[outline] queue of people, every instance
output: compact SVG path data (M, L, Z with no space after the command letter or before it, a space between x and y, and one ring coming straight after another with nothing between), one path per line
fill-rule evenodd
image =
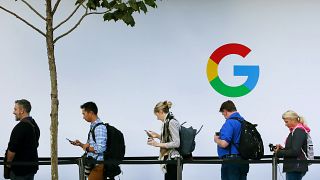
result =
M13 180L33 180L38 168L38 156L37 149L39 145L40 130L35 120L30 116L31 108L30 102L24 99L16 100L13 113L19 123L13 128L6 153L7 164L5 166L11 169L9 176ZM159 148L159 160L168 160L182 158L179 153L178 149L180 145L180 123L174 116L170 109L173 104L169 101L164 101L156 104L154 108L154 113L157 119L163 124L159 134L153 131L146 131L149 135L147 145ZM218 134L214 135L213 140L217 145L217 151L220 159L242 159L238 149L241 132L241 120L245 120L237 110L236 106L231 100L222 103L219 111L225 119L225 121ZM286 159L293 159L306 160L307 144L307 134L311 129L306 125L305 120L294 111L286 111L282 116L283 121L289 129L289 134L285 142L285 146L277 144L274 150L275 156ZM98 106L93 102L87 102L80 106L82 110L83 119L89 123L90 125L87 141L83 143L79 140L69 141L72 145L81 147L85 152L85 156L101 162L104 160L104 152L107 148L107 130L105 126L99 126L102 122L98 116ZM221 170L221 180L246 180L249 169L249 164L243 163L222 163ZM286 180L301 180L308 170L308 163L303 161L294 163L284 163L283 170L286 174ZM91 168L87 168L85 172L89 180L104 180L104 163L95 163ZM177 167L173 164L162 164L161 168L164 173L164 180L177 180ZM29 162L33 165L23 165L15 164L15 162Z

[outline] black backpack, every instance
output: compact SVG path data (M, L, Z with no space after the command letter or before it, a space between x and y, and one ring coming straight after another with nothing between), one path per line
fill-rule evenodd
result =
M235 146L234 142L230 142L237 148L239 152L241 157L244 159L249 159L258 160L262 158L264 154L264 148L262 139L260 134L257 130L256 128L257 124L253 124L243 119L243 120L239 118L231 118L229 119L234 119L240 122L241 124L241 132L239 146Z
M119 130L113 126L112 126L107 123L98 123L92 128L91 132L94 142L96 142L94 131L97 126L101 125L105 125L107 129L107 141L106 145L107 149L104 153L104 160L105 162L110 161L120 161L124 159L125 153L125 145L123 133ZM121 173L121 169L120 168L119 163L115 162L111 164L109 163L104 163L104 179L110 178L113 179L113 178Z

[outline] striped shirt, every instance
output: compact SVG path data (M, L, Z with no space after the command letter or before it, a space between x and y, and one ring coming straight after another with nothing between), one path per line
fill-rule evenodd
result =
M103 154L107 147L106 148L107 136L107 130L105 125L100 125L96 127L94 132L95 134L95 138L96 142L94 142L91 132L88 136L87 144L88 142L91 148L92 146L96 152L88 152L87 155L88 157L91 156L97 160L99 161L103 161ZM96 124L101 123L103 122L98 118L97 120L91 123L90 128L90 132Z

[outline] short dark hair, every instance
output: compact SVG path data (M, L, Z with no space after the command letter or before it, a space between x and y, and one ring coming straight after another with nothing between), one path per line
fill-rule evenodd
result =
M230 100L223 102L220 108L219 112L223 112L223 110L225 110L229 112L237 111L235 104Z
M88 112L92 111L96 116L98 112L98 110L97 105L93 102L87 102L80 106L81 109L83 109Z
M31 104L28 100L24 99L20 99L22 100L16 100L15 103L19 105L28 113L32 112L31 111L31 107L32 109Z

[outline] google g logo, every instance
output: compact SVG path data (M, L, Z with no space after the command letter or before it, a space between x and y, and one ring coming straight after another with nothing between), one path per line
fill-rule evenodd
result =
M251 50L247 47L243 45L239 44L232 43L230 44L226 44L220 47L213 52L210 57L208 61L207 68L207 77L211 85L216 91L222 95L229 97L240 97L245 95L252 91L256 85L258 81L259 75L259 66L248 66L234 65L234 76L247 76L247 79L245 83L239 86L229 86L222 82L218 74L218 66L221 60L226 56L233 54L239 55L245 58L249 54Z

